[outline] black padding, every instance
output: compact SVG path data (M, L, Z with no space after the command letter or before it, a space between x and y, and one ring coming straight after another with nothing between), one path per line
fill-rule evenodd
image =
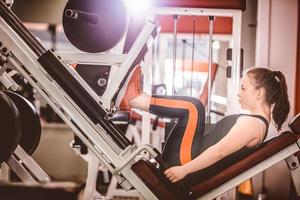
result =
M111 118L111 120L115 123L121 122L128 123L130 120L130 112L126 111L116 111L114 115Z
M123 134L113 125L111 121L104 119L107 113L92 97L88 92L74 77L60 61L52 51L48 50L45 54L38 58L38 61L51 76L60 86L72 99L80 108L90 119L93 123L98 124L103 128L107 134L111 136L111 137L116 143L120 148L124 149L132 143L126 138L124 134Z
M109 75L111 66L105 65L96 65L82 64L78 64L75 69L78 73L88 84L99 96L102 96L106 89L108 82Z
M0 146L0 164L6 161L12 154L15 150L19 142L21 134L21 122L18 110L14 103L13 102L5 93L1 92L0 93Z
M8 91L4 92L11 98L19 111L21 122L22 120L22 131L21 138L19 143L22 148L30 155L35 151L40 141L41 135L41 125L39 116L34 106L27 99L20 95L14 92Z

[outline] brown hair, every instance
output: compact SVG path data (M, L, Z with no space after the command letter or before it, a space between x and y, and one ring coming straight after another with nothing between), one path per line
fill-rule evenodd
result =
M256 89L265 88L265 98L266 102L270 107L274 104L272 111L272 118L275 124L278 131L281 129L282 125L286 119L290 110L290 104L288 99L287 86L284 74L279 71L273 71L267 68L251 68L245 72L250 75L255 80L256 84Z

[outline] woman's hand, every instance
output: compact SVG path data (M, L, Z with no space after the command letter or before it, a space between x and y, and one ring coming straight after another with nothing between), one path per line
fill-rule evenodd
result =
M187 175L187 171L185 170L183 166L174 166L176 167L172 167L166 170L164 173L169 180L174 183L177 182L182 179Z

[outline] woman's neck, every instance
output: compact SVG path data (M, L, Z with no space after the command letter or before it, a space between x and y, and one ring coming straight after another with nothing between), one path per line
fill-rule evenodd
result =
M271 114L271 110L270 106L261 104L257 106L250 110L251 114L256 115L260 115L264 117L270 122Z

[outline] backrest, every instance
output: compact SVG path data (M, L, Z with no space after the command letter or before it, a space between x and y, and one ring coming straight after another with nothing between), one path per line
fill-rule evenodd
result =
M291 130L294 134L300 135L300 113L298 113L289 124L289 126Z

